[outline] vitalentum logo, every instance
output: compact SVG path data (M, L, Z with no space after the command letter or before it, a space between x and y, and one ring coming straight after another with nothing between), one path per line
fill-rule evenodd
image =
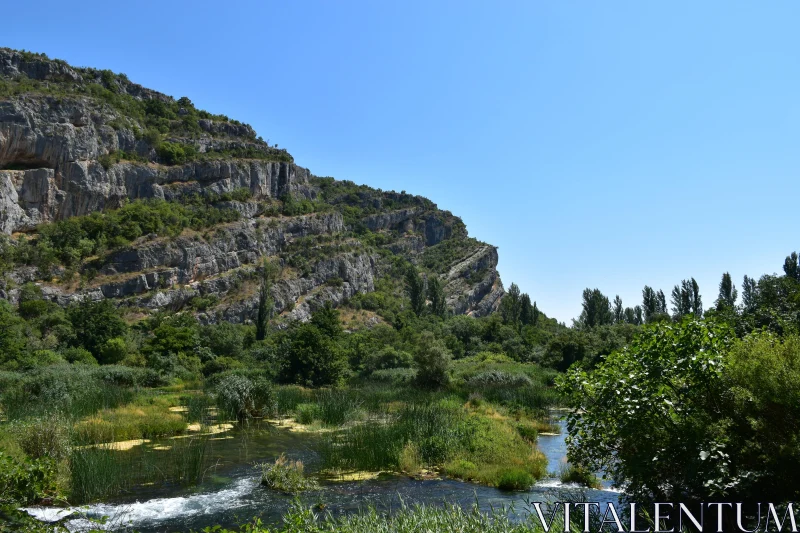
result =
M586 533L679 533L685 531L695 531L699 533L718 533L739 532L748 533L771 532L798 532L797 519L795 515L796 502L780 504L756 503L705 502L698 504L686 505L682 503L656 503L646 506L640 506L636 503L616 506L612 503L602 504L598 502L555 502L547 511L543 510L541 502L533 502L534 518L540 522L544 533L567 533L580 531ZM602 505L606 506L602 513Z

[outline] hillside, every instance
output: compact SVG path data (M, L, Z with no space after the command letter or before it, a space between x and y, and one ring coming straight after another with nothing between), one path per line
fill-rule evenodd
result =
M257 303L257 271L263 257L279 258L284 270L273 288L274 309L288 319L305 319L326 301L337 305L359 294L372 293L380 279L390 292L401 290L404 263L443 279L447 304L454 314L487 315L497 308L504 291L497 269L497 248L470 238L461 219L423 197L381 190L317 176L297 164L286 149L268 145L248 124L196 109L188 97L174 98L130 82L125 75L91 68L77 68L39 54L0 49L0 233L11 237L3 239L4 277L1 296L15 302L24 283L35 280L47 299L66 305L78 299L111 299L131 311L192 309L206 323L222 320L242 322L254 319Z

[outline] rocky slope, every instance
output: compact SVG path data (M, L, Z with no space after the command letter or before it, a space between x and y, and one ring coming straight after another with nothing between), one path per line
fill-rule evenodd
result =
M22 283L35 280L50 298L65 305L78 298L113 298L121 304L144 309L181 308L199 299L209 304L192 308L205 321L253 319L256 305L256 271L263 257L278 257L285 270L274 290L276 309L290 318L303 319L327 300L337 305L359 293L374 291L376 279L392 274L398 256L443 279L448 303L453 312L485 315L496 309L504 292L496 267L497 249L469 238L461 220L424 198L313 176L308 169L296 165L288 152L263 142L250 126L196 109L188 98L175 99L130 82L124 75L73 66L35 54L0 48L0 234L13 235L5 244L12 260L0 296L14 300ZM20 258L23 244L37 241L41 225L111 210L141 199L185 203L199 198L220 210L235 211L235 220L198 231L186 230L176 236L144 235L124 245L112 246L97 257L82 259L77 267L80 283L64 273L67 269Z

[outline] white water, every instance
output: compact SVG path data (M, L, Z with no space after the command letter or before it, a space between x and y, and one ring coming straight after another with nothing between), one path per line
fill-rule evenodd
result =
M146 501L122 504L97 504L66 509L42 508L24 508L30 515L45 522L53 522L70 515L77 517L66 521L65 526L72 532L87 531L91 529L118 530L129 526L134 527L199 515L210 515L245 506L244 496L252 492L258 484L258 479L238 479L228 488L215 492L204 493L181 497L151 499ZM105 524L98 524L91 521L107 517Z

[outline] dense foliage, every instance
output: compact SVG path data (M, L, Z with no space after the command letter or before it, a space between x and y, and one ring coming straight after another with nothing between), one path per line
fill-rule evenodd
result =
M629 345L593 363L573 366L559 384L569 406L576 410L570 417L569 455L572 462L591 471L601 469L638 501L796 501L799 495L795 481L800 473L800 445L796 439L800 428L800 398L796 389L800 373L800 285L797 254L786 257L783 276L764 275L757 282L745 275L741 305L736 306L737 291L728 273L722 275L716 304L703 315L702 300L695 279L681 281L672 291L673 317L666 316L664 298L647 286L643 305L651 323L639 331ZM608 302L587 289L580 328L594 330L587 309Z

